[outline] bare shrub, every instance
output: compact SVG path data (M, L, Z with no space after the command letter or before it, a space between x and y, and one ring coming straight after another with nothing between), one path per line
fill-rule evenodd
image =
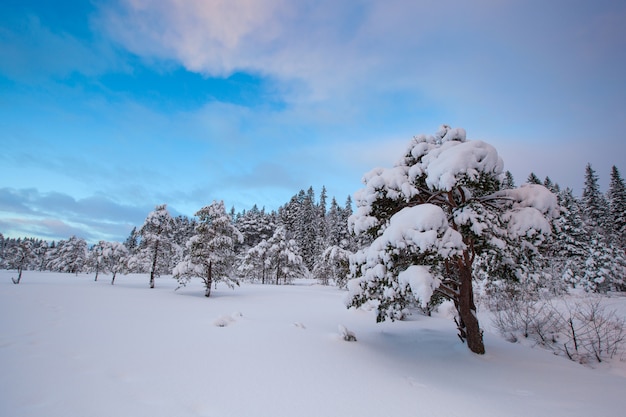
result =
M602 303L602 297L587 297L571 303L563 299L563 308L559 309L553 307L554 315L558 318L561 330L559 340L554 347L569 358L583 364L593 360L600 362L613 357L621 351L626 337L625 328L626 322L624 318L618 316L614 310L608 310Z
M548 301L521 292L513 296L500 296L493 305L493 323L497 330L509 341L516 342L522 337L529 339L540 345L580 363L588 363L592 361L602 362L624 352L624 343L626 339L626 320L618 316L614 310L609 310L602 302L602 297L586 297L581 299L569 300L564 298Z

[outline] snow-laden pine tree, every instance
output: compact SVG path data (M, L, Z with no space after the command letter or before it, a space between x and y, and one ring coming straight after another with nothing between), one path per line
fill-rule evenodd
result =
M18 273L18 279L12 278L12 282L15 284L19 284L22 277L23 270L27 268L30 262L35 258L35 254L33 244L30 240L24 239L19 241L16 245L12 245L7 251L5 257L6 267L10 269L16 269Z
M276 227L271 214L266 213L264 209L259 210L256 204L252 208L236 218L235 225L242 234L244 238L242 250L245 251L257 245L263 240L269 239L273 234Z
M322 186L322 190L320 194L319 202L316 207L315 225L314 225L316 232L316 237L315 258L313 262L314 267L322 254L329 245L329 225L327 215L327 206L326 208L327 193L326 188Z
M564 282L573 286L579 285L582 281L585 273L585 264L588 254L588 248L591 242L591 239L585 227L585 223L583 219L583 211L578 200L574 196L571 188L567 188L558 194L558 198L561 214L555 222L555 226L556 232L554 242L554 248L551 261L560 269L560 274Z
M105 242L103 247L101 260L103 271L112 274L111 284L114 285L115 280L117 273L126 273L127 269L127 263L129 252L126 246L119 242Z
M626 187L624 181L621 177L620 173L616 166L612 166L609 188L607 194L607 198L609 205L609 222L611 226L612 240L616 246L626 249Z
M54 271L74 273L77 274L82 271L86 263L88 250L86 241L82 238L72 236L67 240L60 240L50 257L49 265L49 269Z
M313 271L313 276L323 285L328 285L332 280L338 288L345 288L347 281L347 277L349 273L349 260L352 253L349 251L338 245L333 245L328 247L327 247L317 259Z
M539 185L542 184L542 183L538 176L533 172L531 172L528 177L526 181L529 184L535 184Z
M314 263L318 254L317 235L318 237L317 218L318 218L315 201L315 194L313 188L309 187L302 203L299 207L294 238L299 248L304 263L310 272L313 268Z
M299 248L295 240L288 238L284 227L279 226L276 230L271 238L267 241L268 245L267 254L267 263L270 274L274 275L276 285L280 284L281 279L284 284L290 283L295 278L302 275L305 267Z
M88 251L86 266L89 272L95 272L95 276L94 281L98 281L98 276L102 269L102 252L106 243L105 241L101 240L96 244L91 247Z
M270 246L267 240L264 239L253 247L248 249L243 255L237 270L239 275L244 278L248 279L252 281L256 280L260 280L262 284L269 283L269 274L270 260L268 259Z
M516 187L513 175L510 171L506 170L504 178L502 182L502 188L505 189L511 189Z
M401 318L409 302L416 299L425 307L435 293L453 301L456 307L459 335L473 352L481 354L485 351L475 305L472 285L475 259L480 256L490 256L496 270L504 278L523 279L534 270L533 265L519 263L530 260L552 229L550 222L558 213L556 196L541 185L532 184L512 189L500 189L503 176L503 163L494 147L482 141L467 141L464 130L443 126L434 136L419 135L412 140L403 158L392 168L377 168L364 176L365 187L355 194L357 211L350 219L350 228L357 234L368 234L372 240L370 245L359 250L351 259L351 280L348 284L350 295L348 306L358 307L372 300L377 301L378 321Z
M169 260L174 248L173 239L173 220L165 204L155 206L155 210L149 213L137 234L140 239L136 252L129 260L129 266L131 270L149 272L150 276L149 284L150 288L154 288L155 284L155 279L162 273L168 273L171 269Z
M184 286L194 277L199 277L205 285L205 296L210 297L212 283L224 282L231 288L239 284L233 273L235 258L235 243L243 241L243 236L232 223L230 215L226 213L223 201L214 201L211 205L204 207L195 214L198 219L194 235L187 241L188 253L183 260L173 270L174 277L178 280L180 286Z
M606 201L599 188L597 172L591 167L591 164L587 164L585 170L585 178L582 196L582 205L584 212L585 220L590 227L596 229L600 234L606 223Z

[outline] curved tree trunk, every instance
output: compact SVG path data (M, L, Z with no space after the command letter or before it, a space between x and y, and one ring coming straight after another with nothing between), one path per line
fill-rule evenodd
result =
M19 284L21 280L23 268L21 264L18 268L18 277L16 281L13 277L12 279L12 282L15 284Z
M467 341L468 347L472 352L479 354L485 354L485 349L483 339L483 333L480 328L473 297L471 262L468 266L467 256L465 260L458 259L460 287L459 285L458 302L456 304L457 311L459 315L458 327L459 331L459 335L462 340Z

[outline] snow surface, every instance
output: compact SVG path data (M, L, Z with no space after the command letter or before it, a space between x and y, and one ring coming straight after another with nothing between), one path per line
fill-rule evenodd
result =
M620 416L626 409L626 374L616 374L617 365L591 369L545 351L510 343L485 329L486 355L473 355L459 340L451 318L413 315L409 320L375 324L375 311L347 310L342 302L346 292L301 281L297 285L279 286L245 284L234 290L220 285L207 300L201 282L195 281L175 293L176 281L168 277L157 278L156 289L149 289L146 275L118 276L113 287L106 278L94 283L93 276L25 271L20 285L10 283L14 272L0 270L0 416L97 417L280 416L395 416L495 417L514 416ZM347 343L339 332L341 328L349 329L359 341ZM626 297L615 301L626 307Z

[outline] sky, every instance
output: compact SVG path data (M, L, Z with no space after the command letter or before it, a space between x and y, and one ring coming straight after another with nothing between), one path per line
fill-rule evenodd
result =
M274 211L302 189L313 187L318 197L322 187L341 204L362 186L362 175L374 168L394 165L414 135L435 133L441 124L465 128L469 139L481 139L495 146L519 186L533 172L581 193L587 162L597 171L602 189L607 189L611 165L626 173L626 2L563 0L384 0L92 0L3 0L0 4L0 232L6 237L32 236L54 241L76 235L93 243L100 239L123 241L157 204L167 204L172 215L190 215L217 199L241 212L255 205Z

